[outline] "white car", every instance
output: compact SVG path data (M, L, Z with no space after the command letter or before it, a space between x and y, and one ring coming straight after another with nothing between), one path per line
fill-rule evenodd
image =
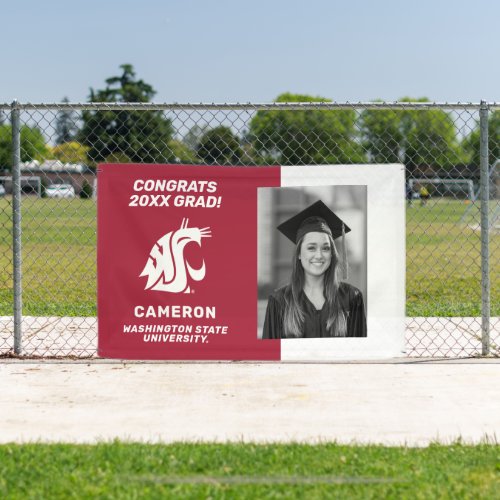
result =
M48 198L75 198L75 190L73 186L69 184L53 184L46 187L45 193Z
M5 188L3 184L0 184L0 197L4 197L6 193L6 192Z

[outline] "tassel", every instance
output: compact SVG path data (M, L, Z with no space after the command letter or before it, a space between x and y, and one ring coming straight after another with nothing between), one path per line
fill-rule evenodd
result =
M342 248L341 250L342 254L343 272L343 279L346 280L348 279L348 263L346 247L345 240L345 226L346 225L342 224L342 240L341 244Z

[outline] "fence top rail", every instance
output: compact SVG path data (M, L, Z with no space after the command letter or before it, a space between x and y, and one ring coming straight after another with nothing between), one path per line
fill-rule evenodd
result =
M244 111L303 110L365 109L376 110L386 109L391 110L419 110L442 109L455 110L459 109L476 111L480 109L500 110L500 103L482 101L478 103L420 102L403 102L399 101L389 102L301 102L257 103L165 103L100 102L80 103L23 103L15 101L11 103L0 103L0 110L9 111L14 109L23 110L63 110L67 109L96 111L103 110L140 110L147 111L180 110L190 111L197 110L229 110L233 111L240 110Z

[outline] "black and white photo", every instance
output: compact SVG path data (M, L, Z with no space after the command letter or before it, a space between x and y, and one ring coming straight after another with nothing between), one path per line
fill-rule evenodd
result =
M338 337L367 337L365 300L366 290L366 186L352 186L317 186L294 188L260 188L259 193L259 267L258 286L259 300L259 336L264 339L288 339Z

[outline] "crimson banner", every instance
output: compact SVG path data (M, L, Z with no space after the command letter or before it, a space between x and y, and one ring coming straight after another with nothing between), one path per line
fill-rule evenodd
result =
M139 359L229 360L233 359L262 360L280 360L280 342L261 342L257 336L257 245L257 188L262 187L280 186L280 167L250 167L240 168L170 165L105 164L98 167L98 352L101 357Z

